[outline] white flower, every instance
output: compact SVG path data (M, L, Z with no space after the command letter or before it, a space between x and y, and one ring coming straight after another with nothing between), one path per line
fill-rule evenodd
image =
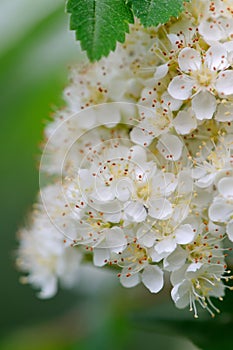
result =
M119 266L122 266L122 271L118 275L120 279L121 284L125 287L130 288L135 286L141 282L153 293L158 293L162 289L164 282L163 276L163 272L157 265L153 265L149 264L149 260L150 256L148 255L146 250L138 245L131 243L127 248L120 256L114 256L112 261L115 263L117 262Z
M233 183L233 177L231 176L229 177L224 177L220 179L217 185L218 193L219 191L219 196L216 196L213 201L209 208L209 215L210 219L214 222L227 224L226 225L226 232L230 240L233 241L233 193L232 189Z
M42 213L34 212L34 220L31 227L20 232L20 245L18 251L18 264L21 270L27 273L27 277L23 277L23 282L29 283L34 287L41 290L38 295L41 298L48 298L53 296L57 291L59 281L63 287L70 288L78 282L79 276L80 263L82 258L82 253L77 249L65 244L64 236L51 223L46 213Z
M156 219L166 219L172 215L172 205L167 198L175 191L177 184L177 179L172 173L159 170L155 161L147 161L147 153L145 149L139 146L134 146L130 148L125 146L117 141L111 140L111 142L93 150L87 155L87 159L91 159L89 169L79 169L79 175L80 187L87 203L96 209L104 212L104 216L108 221L117 222L124 219L127 223L134 222L141 222L145 220L148 215Z
M190 311L194 311L194 317L197 318L198 316L198 312L196 302L205 309L214 317L214 312L220 312L211 302L210 297L215 297L222 298L224 294L225 287L221 280L223 274L225 270L223 266L218 264L212 265L205 264L199 263L192 263L189 265L187 264L183 266L178 270L172 272L171 277L171 281L174 287L171 292L172 298L178 308L183 308L189 305L190 307Z
M233 77L233 71L225 69L229 66L227 58L227 52L225 48L222 44L213 44L202 57L200 52L192 48L187 47L182 50L178 56L179 70L181 71L181 75L174 77L168 87L168 91L173 98L185 100L192 98L192 108L198 120L211 119L216 109L217 103L215 96L216 92L220 96L227 96L232 94L233 90L231 82Z
M231 175L233 170L233 160L232 147L233 143L232 134L229 134L223 137L220 136L218 142L204 141L199 145L199 149L194 160L194 166L192 175L195 180L195 184L200 188L208 188L221 178L227 175Z
M157 260L157 259L161 260L161 258L167 257L172 253L174 252L177 247L177 245L186 245L191 242L192 242L195 236L196 232L196 230L189 224L182 224L176 228L174 229L171 225L169 228L169 222L165 225L167 226L161 225L161 231L158 229L156 229L157 233L156 237L157 241L154 246L154 249L157 255L153 254L153 260ZM155 259L155 256L159 256ZM161 257L160 259L158 258Z

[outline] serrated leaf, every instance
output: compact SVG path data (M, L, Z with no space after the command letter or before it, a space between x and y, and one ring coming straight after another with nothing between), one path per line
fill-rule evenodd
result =
M156 26L159 24L163 24L167 22L172 17L178 17L183 9L183 2L188 2L191 0L136 0L132 0L132 5L135 16L139 18L141 22L145 27Z
M117 41L124 42L125 38L125 33L129 31L128 23L133 23L134 19L130 6L125 0L68 0L67 5L67 12L71 14L70 25L70 29L75 31L77 40L80 40L82 49L86 51L88 56L91 61L99 60L103 56L107 56L111 50L115 49Z

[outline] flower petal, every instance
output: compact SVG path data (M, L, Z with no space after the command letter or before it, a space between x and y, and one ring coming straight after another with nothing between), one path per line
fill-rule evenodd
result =
M192 130L196 128L197 124L196 119L193 115L190 110L185 110L178 112L178 113L175 119L173 120L173 124L178 134L183 135L189 134Z
M167 63L162 65L161 65L157 67L154 75L155 81L157 81L165 77L168 72L168 67Z
M214 21L208 21L202 20L198 28L199 32L204 38L204 40L211 41L218 41L222 39L225 35L223 28L218 24L218 21L212 22Z
M154 233L151 229L146 227L146 225L142 225L138 230L136 236L139 244L144 246L148 248L152 247L154 244L156 238Z
M57 280L56 276L50 275L52 276L47 276L50 277L46 279L43 284L42 287L41 291L37 294L39 298L44 299L50 298L54 296L56 294L57 290ZM31 281L32 284L34 282L36 285L35 281Z
M162 155L163 155L165 159L173 161L178 161L181 156L183 147L183 143L181 141L177 136L169 134L165 134L167 135L162 135L159 140L157 146L157 148Z
M229 65L227 58L227 51L224 46L223 44L217 43L213 45L207 50L205 60L205 65L210 69L213 71L216 71L226 69Z
M131 288L134 287L140 283L140 277L139 273L137 273L129 275L128 273L124 273L124 271L123 270L120 277L120 281L123 286L127 288Z
M176 189L178 181L177 182L176 176L172 173L164 173L161 171L160 170L152 179L152 187L153 195L155 196L166 195L166 196L172 193Z
M134 127L130 133L130 137L133 142L139 145L146 146L150 145L150 144L156 135L152 134L150 134L150 131L145 129L144 126L140 126L140 123L139 125Z
M210 205L209 212L209 217L212 221L217 222L223 222L223 223L229 220L233 212L233 205L226 202L226 200L222 199L219 198Z
M181 75L173 78L168 87L168 91L171 96L176 99L181 100L185 100L192 96L192 91L194 84L195 86L195 81L191 78L185 75Z
M121 118L121 115L119 109L119 105L115 103L108 103L100 105L101 107L98 106L95 110L97 120L100 125L104 125L109 128L111 128L120 122Z
M158 254L171 253L176 249L177 243L176 245L176 240L172 237L168 237L161 240L161 241L156 244L155 244L154 248L155 250Z
M222 103L218 106L216 116L215 114L215 118L217 121L224 122L228 122L233 121L233 106L231 102L225 102L227 103Z
M164 282L163 276L163 272L158 266L150 265L148 266L146 266L142 274L142 281L145 286L149 289L151 293L157 293L163 288Z
M93 262L95 266L99 266L100 267L105 265L107 260L109 259L110 255L109 250L104 248L94 248L93 253Z
M210 186L214 181L216 175L213 173L209 173L211 174L207 174L198 179L195 183L198 187L202 188L206 188Z
M162 101L162 105L167 109L169 108L171 111L175 111L179 110L183 102L182 100L176 99L171 96L166 90L161 97Z
M179 244L187 244L193 241L194 237L195 237L195 233L193 230L192 226L188 224L183 224L185 225L181 225L178 229L175 230L174 234L176 237L176 242Z
M218 93L224 95L229 95L233 94L233 82L232 84L233 78L233 71L231 70L227 70L223 72L220 72L216 80L216 82L215 86Z
M127 243L123 230L118 227L113 227L113 228L106 230L105 236L106 238L104 242L101 245L106 244L106 248L110 248L112 252L118 253L121 252L126 245Z
M192 108L198 120L211 119L216 109L217 104L216 99L213 95L206 91L202 91L193 97L192 102Z
M124 211L127 218L129 220L133 222L140 222L144 221L147 216L147 212L145 208L142 203L132 201L128 203L127 204Z
M233 220L232 220L227 224L226 228L226 232L228 236L229 240L233 242Z
M156 219L165 220L171 217L173 211L171 203L166 199L160 198L161 199L156 199L151 201L150 204L148 211L149 215Z
M171 292L171 296L173 301L174 301L177 308L184 308L189 304L190 300L189 298L191 286L189 281L183 280L180 284L176 284L173 288Z
M178 246L177 247L168 257L164 259L163 263L164 267L167 271L174 271L178 269L185 264L185 263L187 256L188 255L186 250L181 248L182 247Z
M220 194L226 198L232 198L233 196L233 177L226 177L219 180L217 187Z
M187 72L199 70L201 66L201 57L199 53L199 52L192 48L187 47L183 49L182 49L179 54L178 59L179 66L182 71L187 73Z

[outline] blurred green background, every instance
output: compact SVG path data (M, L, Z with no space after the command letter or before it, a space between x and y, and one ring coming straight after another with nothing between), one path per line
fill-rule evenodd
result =
M193 350L197 348L183 336L188 336L205 349L228 349L232 347L227 336L232 327L232 296L228 297L223 315L216 321L212 321L208 316L194 324L190 313L176 310L167 296L167 290L160 296L154 296L139 286L133 290L126 290L114 283L107 287L105 278L101 284L91 288L95 293L87 293L85 288L70 292L60 291L55 298L45 301L38 300L35 291L27 286L19 285L19 275L15 268L16 232L22 226L38 191L38 172L39 144L42 139L44 123L55 109L63 105L62 92L67 83L68 65L81 59L80 51L73 34L68 29L68 16L64 11L64 0L0 0L0 110L1 170L0 174L1 194L1 238L0 251L1 270L0 303L0 349L9 350L21 350L110 349L140 349L145 346L160 350L166 349ZM211 333L215 334L214 343L211 342ZM217 334L216 330L220 330L222 334Z

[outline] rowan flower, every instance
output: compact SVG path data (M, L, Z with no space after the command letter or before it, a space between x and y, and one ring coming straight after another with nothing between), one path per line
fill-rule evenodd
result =
M193 48L188 47L181 50L178 59L179 69L181 73L180 75L174 77L168 87L168 91L172 97L183 101L192 98L192 108L195 115L198 120L208 119L212 118L217 106L216 96L217 97L232 95L233 91L231 82L233 77L233 71L227 68L229 67L229 63L227 59L227 52L225 48L222 44L213 44L206 52L203 56L199 51Z
M141 283L152 293L158 293L164 286L164 272L169 275L173 286L171 296L178 308L189 306L198 318L198 304L213 316L218 310L212 302L211 297L223 298L226 288L233 289L222 283L231 279L225 260L227 253L226 242L233 241L233 71L233 8L229 0L194 0L184 4L186 10L180 17L156 28L143 28L137 20L131 27L124 44L118 43L115 52L95 63L79 65L71 69L71 81L64 93L66 105L45 128L44 149L40 166L41 195L32 213L32 219L27 228L21 230L18 257L19 268L28 275L22 280L41 290L39 296L43 298L51 297L56 293L58 283L67 288L74 286L79 278L82 265L88 261L98 267L108 266L117 268L120 282L126 288L133 287Z
M172 298L178 308L183 308L189 305L190 311L194 311L194 317L197 318L198 316L197 304L198 304L205 309L214 317L214 313L219 311L212 302L210 298L215 297L222 298L225 293L225 287L222 281L223 275L225 271L224 267L218 264L212 265L205 264L199 263L192 263L190 264L186 264L178 270L172 272L171 277L171 282L173 286L171 293Z
M64 288L70 288L78 283L79 277L80 265L83 254L80 250L71 248L66 242L66 240L62 233L53 225L45 212L38 212L36 209L33 216L33 221L29 227L24 229L19 232L20 244L18 251L18 258L17 262L20 269L28 275L22 278L22 283L28 283L37 289L41 289L38 295L41 298L48 298L53 296L57 291L59 282Z

